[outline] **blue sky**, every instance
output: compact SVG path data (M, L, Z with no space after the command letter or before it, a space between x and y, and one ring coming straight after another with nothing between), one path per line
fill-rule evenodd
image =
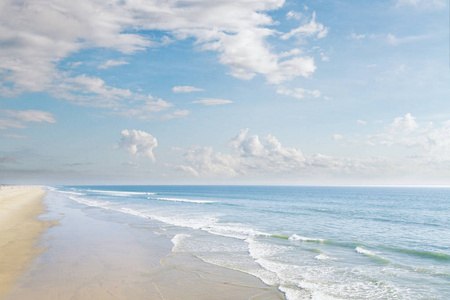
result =
M212 1L204 0L176 1L79 1L49 0L19 1L7 0L0 4L0 183L64 184L214 184L447 185L450 179L450 129L449 8L445 0L323 1L242 0Z

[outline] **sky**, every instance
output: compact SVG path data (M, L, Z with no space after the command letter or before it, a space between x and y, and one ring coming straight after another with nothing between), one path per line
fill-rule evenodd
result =
M390 0L368 1L344 0L125 0L111 1L89 0L2 0L0 4L0 183L27 184L190 184L346 185L450 185L450 96L449 5L447 0Z

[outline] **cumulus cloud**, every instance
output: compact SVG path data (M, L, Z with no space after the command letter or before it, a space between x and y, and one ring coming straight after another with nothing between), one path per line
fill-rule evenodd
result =
M37 110L0 110L0 129L17 128L25 128L27 127L26 123L57 123L54 117L51 113L43 111Z
M9 97L25 92L53 91L62 85L67 89L74 88L73 92L82 94L89 93L88 86L76 84L81 78L72 78L71 73L59 70L58 65L65 58L84 49L95 48L105 48L115 50L125 54L132 54L153 47L163 46L177 40L193 39L198 50L207 51L214 51L218 53L219 62L229 67L231 75L243 79L250 79L258 74L265 76L268 82L277 84L298 76L308 76L316 70L313 58L299 53L287 60L278 54L268 42L268 38L280 34L272 27L278 24L268 14L284 6L284 0L241 0L219 1L202 0L196 1L140 1L136 0L108 2L89 0L80 0L75 2L56 0L3 1L0 13L0 30L3 34L0 38L0 94ZM315 36L320 39L326 35L327 30L322 24L315 22L315 13L310 21L282 36L286 39L295 36L305 38ZM98 67L102 68L116 66L127 62L110 60ZM151 38L147 31L164 32L163 38ZM110 89L114 93L122 93L127 91ZM87 87L85 91L80 91L80 87ZM94 97L86 100L93 101Z
M178 93L188 93L198 91L204 91L204 89L198 88L191 86L174 86L172 89L173 92Z
M230 100L221 99L213 98L205 98L205 99L193 101L190 103L201 104L208 106L213 106L218 105L229 104L234 103Z
M431 122L422 123L418 123L415 118L409 112L405 116L395 118L392 123L387 126L383 132L368 137L369 142L374 145L379 144L389 146L400 146L410 148L417 148L421 150L416 155L417 158L431 162L441 162L445 161L450 162L450 120L442 122L439 126Z
M267 178L272 182L276 182L281 178L302 178L307 180L320 178L322 181L325 177L334 181L344 178L357 178L379 176L395 173L401 168L394 164L398 162L389 161L382 157L371 157L362 159L356 158L335 157L318 153L311 155L306 155L298 148L284 147L277 138L269 134L262 139L256 135L248 135L249 129L244 129L228 143L229 149L228 153L215 152L213 148L208 146L196 146L187 150L184 155L184 164L175 167L176 170L191 176L202 178L232 178L236 177L257 178Z
M107 69L111 67L123 65L125 65L129 64L128 62L124 61L107 60L106 62L98 66L99 69Z
M306 160L301 150L293 148L285 148L281 144L274 136L268 135L261 140L257 135L248 135L248 129L244 129L228 143L231 153L227 154L215 152L212 147L203 147L197 146L190 149L185 153L184 157L186 164L178 167L178 170L182 170L192 175L199 176L216 176L233 177L241 175L255 175L269 173L279 174L296 172L305 167Z
M281 178L328 179L332 182L346 182L345 177L353 182L360 182L365 179L373 183L374 181L386 184L394 182L411 183L420 183L424 173L441 178L446 178L450 175L449 171L450 163L450 120L437 125L430 123L418 123L410 113L404 116L396 118L385 129L382 133L367 137L374 145L378 144L380 152L386 146L406 147L418 151L408 152L394 158L388 158L379 154L374 156L358 158L352 157L338 157L321 153L307 155L297 148L284 147L277 138L269 134L261 139L258 135L250 135L248 129L243 130L228 143L229 150L225 153L214 151L213 147L207 146L196 146L184 151L184 163L175 167L175 169L188 175L201 178L225 178L244 177L248 179L253 178L263 178L276 181ZM335 140L340 140L345 137L339 134L334 134L331 138Z
M277 89L277 93L283 95L289 96L300 99L307 97L310 97L317 98L321 97L321 92L317 90L309 90L301 88L287 89L281 87Z
M136 130L128 130L126 129L121 131L122 137L118 142L118 147L126 149L129 152L135 155L149 158L153 161L155 161L155 157L153 153L153 149L157 146L157 139L148 133L144 131Z
M200 146L189 149L184 155L184 160L189 165L179 165L176 169L186 172L188 174L196 176L208 176L233 177L237 175L238 163L231 155L223 154L219 152L215 154L212 147L198 147Z

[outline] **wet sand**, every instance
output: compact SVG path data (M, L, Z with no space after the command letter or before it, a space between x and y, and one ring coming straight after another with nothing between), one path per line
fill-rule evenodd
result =
M173 245L169 238L158 234L158 226L144 219L136 227L136 219L129 223L126 218L135 218L116 212L86 206L57 196L50 191L45 201L48 211L44 216L45 220L59 219L59 226L52 227L44 234L40 245L48 249L34 260L30 269L23 274L11 293L4 300L25 299L71 300L78 299L117 299L212 300L229 300L250 299L257 300L284 299L284 295L274 287L268 286L256 277L237 271L212 265L190 255L171 252Z
M42 233L51 225L51 222L43 222L36 217L44 212L44 207L42 200L46 192L40 187L24 186L0 186L0 298L6 295L11 289L22 273L26 271L34 257L43 251L37 246L37 242Z

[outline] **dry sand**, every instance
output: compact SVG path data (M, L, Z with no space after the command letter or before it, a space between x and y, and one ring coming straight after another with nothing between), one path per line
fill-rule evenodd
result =
M37 247L37 242L40 235L52 224L49 222L45 222L35 218L45 211L42 200L46 192L41 187L25 186L0 186L0 298L2 298L12 287L21 274L26 271L32 259L43 250Z

